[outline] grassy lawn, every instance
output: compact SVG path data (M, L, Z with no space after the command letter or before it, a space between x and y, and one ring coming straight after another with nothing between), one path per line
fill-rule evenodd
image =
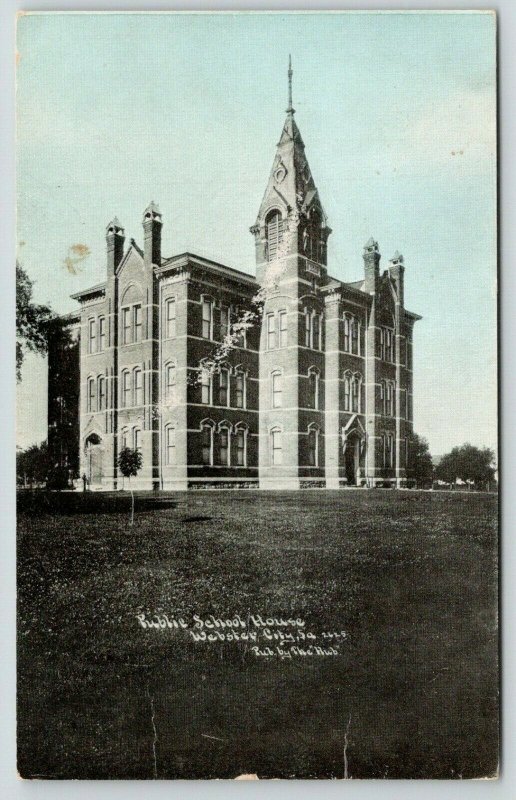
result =
M347 765L348 777L482 777L497 772L497 559L496 498L489 495L379 491L308 492L303 493L205 492L176 495L177 506L136 512L134 529L128 526L129 513L20 514L18 531L19 653L18 715L19 767L22 777L89 778L178 778L233 777L245 772L264 777L343 777ZM194 614L227 618L252 614L304 619L306 631L347 631L336 657L258 657L248 642L196 643L186 629L144 629L135 615L156 613L191 621Z

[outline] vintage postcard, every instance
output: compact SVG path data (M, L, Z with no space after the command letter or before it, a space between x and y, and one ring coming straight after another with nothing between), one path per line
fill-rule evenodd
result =
M400 778L494 779L499 769L497 331L496 15L492 12L335 13L26 13L17 22L17 357L18 771L26 779Z

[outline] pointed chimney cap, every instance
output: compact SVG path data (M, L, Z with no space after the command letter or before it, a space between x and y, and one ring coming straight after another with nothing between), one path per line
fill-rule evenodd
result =
M161 220L161 213L157 204L153 201L151 201L145 210L143 216L144 222L149 219L157 219Z
M106 227L107 232L118 233L123 233L124 230L116 215L113 219Z
M404 260L403 255L400 254L399 251L396 251L392 258L390 260L391 263L400 262L398 263L403 263Z
M378 242L375 241L373 237L370 237L370 238L367 242L364 247L364 250L371 250L378 251Z

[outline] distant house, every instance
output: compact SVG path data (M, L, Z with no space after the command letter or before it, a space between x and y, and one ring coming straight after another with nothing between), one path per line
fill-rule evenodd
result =
M397 251L381 274L379 245L372 237L363 248L363 277L348 284L328 274L327 243L331 230L310 169L289 94L289 106L263 199L252 231L256 253L256 277L188 252L166 258L162 253L162 214L154 202L143 211L143 247L131 239L127 247L123 225L115 218L106 228L106 281L73 295L80 307L63 321L80 344L75 351L80 390L63 399L55 377L60 363L59 348L49 351L49 443L59 447L61 462L78 449L80 475L86 474L93 488L117 488L122 484L115 462L122 446L141 449L144 464L134 484L144 488L186 489L198 486L258 486L263 489L392 485L399 487L410 485L409 454L413 409L413 325L420 317L404 308L404 259ZM244 332L216 372L202 366L244 311L255 308L261 294L260 320ZM59 405L66 407L67 429ZM78 426L68 425L73 416Z

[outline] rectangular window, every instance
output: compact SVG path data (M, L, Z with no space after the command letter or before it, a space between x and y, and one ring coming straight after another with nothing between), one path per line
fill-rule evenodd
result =
M94 382L93 378L88 379L87 388L88 389L87 394L87 411L94 411L94 397L95 393L94 388Z
M141 305L135 305L133 308L134 330L134 342L140 342L142 339L142 309Z
M176 380L176 370L174 364L168 364L166 367L166 399L170 401L174 400L174 395Z
M96 352L96 322L94 319L90 319L88 325L88 351L90 354Z
M311 314L309 310L305 309L305 347L311 347Z
M283 463L282 452L282 435L281 431L277 430L273 430L271 433L271 457L272 465L275 466L281 465Z
M359 386L358 381L354 378L352 382L352 387L351 385L352 393L352 412L359 412Z
M349 377L345 375L344 382L344 411L350 411L351 382Z
M130 373L127 371L123 373L122 380L122 406L126 407L130 405L130 396L131 392L130 377Z
M393 330L386 328L380 330L382 350L381 355L382 359L389 362L394 362L393 334Z
M122 308L122 340L123 344L129 344L131 340L131 327L130 312L130 308Z
M140 451L141 451L141 430L137 428L135 429L134 430L134 449Z
M287 327L287 311L279 311L279 347L283 348L287 346L287 334L288 336Z
M99 317L99 351L104 351L106 348L106 321L105 317Z
M359 353L359 324L357 320L353 318L351 326L351 353L358 355Z
M245 408L245 377L244 373L237 373L235 377L235 406L238 408Z
M229 466L229 433L227 429L222 429L219 434L219 464L223 466Z
M274 314L267 314L267 350L275 349L276 345L276 320Z
M272 408L278 408L282 407L282 374L277 372L272 374Z
M176 336L176 303L174 298L171 298L166 301L166 338L172 338Z
M321 349L320 334L320 317L317 313L313 317L313 349L319 350Z
M226 306L221 306L220 311L220 340L223 341L229 332L229 322L230 324L229 308Z
M166 430L166 465L174 465L176 462L176 428L168 426Z
M212 339L213 335L212 324L213 317L213 313L212 302L209 300L203 300L202 307L202 338Z
M207 369L201 369L201 403L206 404L211 404L211 372Z
M236 466L245 466L245 430L237 430L235 439L236 461Z
M318 467L318 431L312 429L309 431L308 438L308 460L309 466Z
M218 393L219 405L224 406L228 406L228 372L226 369L222 369L219 374L219 391Z
M128 433L126 429L122 431L121 438L121 449L124 449L128 447Z
M103 410L107 407L106 400L106 381L104 377L100 377L98 384L98 400L99 410Z
M140 369L136 369L133 374L134 374L134 405L138 406L143 404L143 383L142 372Z
M212 427L205 426L202 430L202 463L205 465L211 465L212 461Z
M344 352L350 352L350 344L351 340L350 331L351 320L348 316L344 316Z

